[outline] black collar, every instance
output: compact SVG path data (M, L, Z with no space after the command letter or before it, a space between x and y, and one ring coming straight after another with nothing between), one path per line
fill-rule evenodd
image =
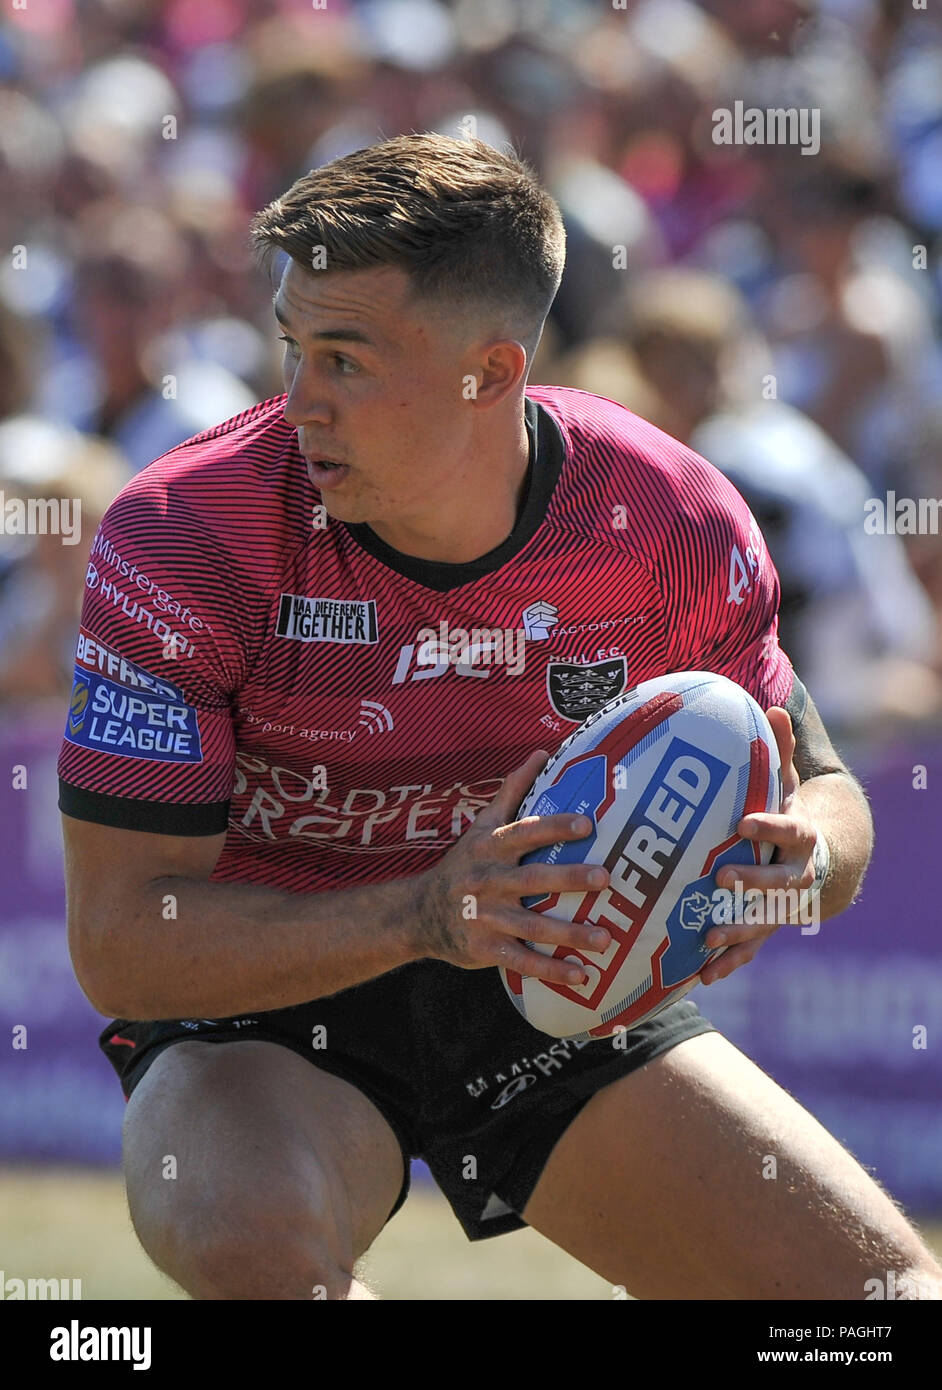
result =
M525 421L529 442L529 459L523 505L513 531L499 546L470 562L454 563L432 561L404 554L387 545L367 524L343 524L355 543L395 572L428 588L442 592L463 586L501 567L527 544L543 522L565 459L565 442L555 421L545 408L525 397Z

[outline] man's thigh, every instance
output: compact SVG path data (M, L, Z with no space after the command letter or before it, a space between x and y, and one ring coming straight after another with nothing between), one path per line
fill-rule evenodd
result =
M278 1044L260 1041L213 1043L187 1040L168 1047L158 1056L129 1098L124 1129L124 1167L131 1215L140 1239L157 1264L197 1297L312 1297L310 1284L351 1269L384 1225L403 1185L404 1165L398 1139L379 1111L358 1089Z
M864 1299L867 1279L885 1279L889 1269L930 1282L942 1272L893 1203L838 1142L802 1107L726 1039L716 1032L692 1038L596 1093L559 1139L523 1213L527 1223L604 1277L641 1299Z

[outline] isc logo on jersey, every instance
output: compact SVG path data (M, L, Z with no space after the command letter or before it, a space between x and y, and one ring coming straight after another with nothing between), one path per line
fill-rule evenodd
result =
M124 658L83 628L79 635L73 685L65 734L66 740L82 747L127 756L160 761L190 763L203 761L196 710L187 704L181 690Z

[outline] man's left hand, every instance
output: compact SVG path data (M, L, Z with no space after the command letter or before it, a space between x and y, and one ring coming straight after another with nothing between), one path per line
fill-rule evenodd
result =
M783 796L780 812L776 814L754 813L743 818L737 828L738 835L747 839L772 843L777 848L769 865L726 865L716 873L716 886L733 891L739 882L745 895L749 890L793 889L799 892L813 885L815 874L812 856L817 838L817 829L800 805L798 798L800 779L794 763L795 739L788 711L775 706L766 712L780 752ZM736 969L752 960L763 942L794 916L771 920L774 914L770 911L762 925L730 924L711 928L705 939L707 946L713 948L726 944L729 948L701 971L701 981L707 985L726 977Z

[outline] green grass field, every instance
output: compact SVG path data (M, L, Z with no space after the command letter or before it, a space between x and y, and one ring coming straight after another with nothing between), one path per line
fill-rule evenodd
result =
M155 1268L139 1245L129 1221L121 1178L118 1173L58 1168L9 1168L0 1170L0 1267L8 1278L81 1278L83 1300L181 1300L187 1296ZM360 1274L381 1298L396 1300L611 1300L612 1287L535 1232L526 1230L474 1244L468 1242L443 1197L435 1190L414 1185L406 1205L382 1233L361 1265ZM942 1255L942 1225L922 1227L931 1246Z

